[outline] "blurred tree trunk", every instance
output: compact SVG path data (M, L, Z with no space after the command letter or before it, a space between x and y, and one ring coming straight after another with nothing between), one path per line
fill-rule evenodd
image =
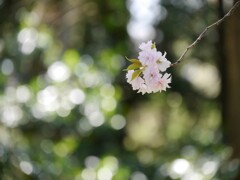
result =
M220 51L221 61L222 85L222 99L223 105L222 103L223 119L223 128L225 133L225 137L228 142L233 148L233 158L240 158L240 6L239 6L229 18L224 22L223 26L220 26L219 33L220 31L220 41L221 47ZM223 7L222 0L218 0L220 5L219 8L220 16L224 15L223 14ZM234 3L238 2L239 0L234 0ZM239 177L236 179L240 179L240 175Z

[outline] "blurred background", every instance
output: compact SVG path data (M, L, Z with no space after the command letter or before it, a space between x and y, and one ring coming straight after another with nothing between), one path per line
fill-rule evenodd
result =
M0 180L28 180L32 179L47 180L128 180L226 180L237 179L240 151L239 131L240 123L240 63L240 12L239 8L223 24L210 30L200 43L188 52L182 63L168 70L172 75L171 89L166 92L146 95L137 94L126 82L124 69L128 64L124 57L137 58L139 43L151 40L155 41L159 50L167 53L167 57L172 63L177 60L188 45L192 43L203 30L225 14L233 4L233 0L85 0L0 0L0 160Z

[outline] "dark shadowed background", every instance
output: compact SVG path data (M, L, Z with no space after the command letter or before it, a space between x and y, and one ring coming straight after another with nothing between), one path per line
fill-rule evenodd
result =
M5 180L72 180L169 180L173 179L186 180L228 180L237 179L240 151L240 11L240 7L221 25L208 31L206 36L191 50L179 65L169 69L172 74L171 88L166 92L142 95L132 90L130 85L126 83L124 69L128 64L125 57L136 58L138 54L138 45L149 40L155 40L158 50L167 52L167 57L173 64L181 54L198 36L204 29L224 15L233 6L233 1L227 0L45 0L38 1L30 0L0 0L0 171L0 179Z

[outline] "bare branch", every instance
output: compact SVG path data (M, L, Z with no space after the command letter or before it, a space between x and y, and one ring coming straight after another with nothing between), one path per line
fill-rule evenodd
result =
M176 62L171 64L171 67L176 65L180 63L185 56L188 51L193 47L201 40L208 30L215 26L217 26L222 23L225 19L231 15L232 15L232 14L236 8L240 5L240 1L236 2L238 3L235 3L225 16L214 23L206 27L204 30L193 43L188 46L177 61Z

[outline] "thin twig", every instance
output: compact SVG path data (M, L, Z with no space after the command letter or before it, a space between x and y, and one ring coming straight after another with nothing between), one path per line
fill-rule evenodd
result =
M238 3L235 3L225 16L214 23L206 27L204 30L192 44L187 47L180 57L176 62L171 64L171 67L176 65L180 63L186 54L189 50L190 49L193 47L201 40L208 30L215 26L217 26L222 23L225 19L231 15L232 15L233 11L237 8L238 5L240 5L240 1L236 2Z

